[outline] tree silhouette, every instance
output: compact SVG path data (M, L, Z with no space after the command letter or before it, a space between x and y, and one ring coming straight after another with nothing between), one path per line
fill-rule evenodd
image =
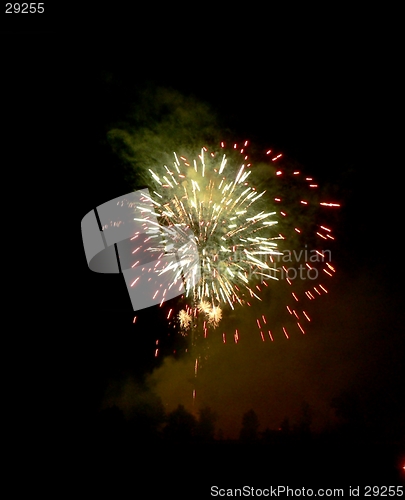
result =
M133 407L129 419L129 427L131 435L136 441L147 441L151 439L158 439L160 436L161 427L163 426L166 417L163 404L159 397L151 393L146 393L148 397L140 398Z
M340 421L340 429L348 436L360 436L364 430L365 425L362 405L361 402L354 392L345 392L333 399L331 405L334 410L336 415Z
M199 418L197 424L197 435L200 440L207 441L211 441L214 439L215 429L215 423L217 419L216 413L212 411L210 407L206 406L208 407L201 408L199 412Z
M191 441L194 437L196 432L197 424L196 418L181 405L179 404L175 410L168 414L166 425L163 430L163 434L166 439L175 441L184 442Z
M248 442L256 441L258 438L258 434L259 422L258 417L255 411L251 409L244 414L242 420L242 425L239 438L241 441Z
M309 404L304 401L301 406L299 418L296 428L295 427L296 432L302 436L308 436L310 433L312 421L312 412Z
M282 434L286 436L290 434L290 424L289 419L288 417L284 417L283 421L281 422L279 427L278 429Z
M224 440L224 432L222 428L219 428L217 435L217 439L221 441Z

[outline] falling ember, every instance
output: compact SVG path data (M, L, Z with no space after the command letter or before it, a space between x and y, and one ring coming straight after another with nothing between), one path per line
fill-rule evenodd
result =
M139 277L137 278L131 283L131 287L133 287L137 282L140 278Z

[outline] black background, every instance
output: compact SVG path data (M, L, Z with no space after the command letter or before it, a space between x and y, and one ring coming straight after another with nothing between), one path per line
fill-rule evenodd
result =
M11 306L5 312L14 328L8 379L24 389L22 399L10 383L20 428L28 429L28 437L36 439L38 428L50 429L57 452L65 452L74 441L78 458L82 434L102 395L106 378L131 360L122 357L122 343L128 347L127 326L132 314L127 293L118 276L96 276L88 271L81 241L80 220L87 212L104 201L128 191L123 168L111 152L104 138L109 126L125 112L131 87L150 84L167 86L210 103L240 135L262 142L270 142L302 163L321 180L345 184L346 201L342 209L342 248L350 266L380 273L391 302L397 305L398 317L386 317L386 336L393 327L399 350L405 347L397 329L402 323L402 178L403 154L400 147L403 109L398 51L395 29L381 28L381 23L343 16L348 24L332 24L327 14L323 26L260 11L245 20L243 12L223 20L204 12L185 25L178 19L156 21L145 14L133 17L133 26L116 30L107 23L102 31L95 30L96 18L79 18L80 29L71 27L66 17L39 32L10 26L2 35L3 104L7 112L3 117L6 160L3 168L4 228L10 228L12 248L20 263L11 286ZM230 488L235 466L253 473L240 476L245 482L269 473L258 457L252 462L249 450L238 455L236 465L230 454L204 471L205 479L198 481L199 492L192 485L197 470L205 467L203 460L186 465L188 450L180 450L163 481L166 491L190 491L190 497L208 497L207 487L217 476L228 479L224 486ZM146 340L133 347L132 355L139 361L139 374L150 368L143 354L151 347ZM158 477L173 459L169 454L160 456ZM153 470L154 452L149 450L141 469ZM109 327L118 332L113 344L99 333ZM133 475L126 462L119 470L123 475ZM228 472L222 477L217 471L222 467ZM96 475L93 483L102 484Z

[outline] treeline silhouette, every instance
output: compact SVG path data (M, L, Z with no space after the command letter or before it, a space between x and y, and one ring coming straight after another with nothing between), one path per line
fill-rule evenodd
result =
M238 463L245 470L252 469L259 475L295 473L303 477L320 475L324 478L349 477L357 481L380 477L392 481L398 481L403 477L402 464L405 449L403 435L388 429L384 432L367 424L365 416L358 412L355 405L348 396L333 401L339 423L321 432L314 432L312 428L312 410L307 402L302 403L299 417L292 424L286 415L277 428L260 430L260 420L253 408L241 415L239 437L230 440L223 429L217 427L218 415L209 406L201 408L194 415L182 405L167 413L159 398L141 404L126 412L115 405L100 410L89 423L86 439L99 457L114 457L118 460L128 457L143 459L160 467L172 467L178 460L182 468L202 466L206 456L213 474L224 471L224 464Z
M252 408L241 416L240 430L238 439L228 439L223 429L217 427L218 415L208 406L201 408L194 414L187 410L183 405L179 404L177 408L167 413L159 399L154 399L153 403L145 402L136 406L129 412L125 412L116 405L112 405L97 412L92 421L94 432L105 439L123 436L139 441L161 440L166 441L191 442L233 441L248 442L269 442L275 439L290 440L315 439L316 436L336 436L339 440L343 439L354 440L391 441L403 442L404 437L400 429L396 428L394 419L391 427L382 428L368 423L366 416L362 415L356 407L355 401L351 401L349 397L345 396L333 401L334 407L338 422L320 432L312 432L312 411L310 405L303 401L298 419L292 425L288 416L282 420L277 428L260 431L260 422L257 414Z

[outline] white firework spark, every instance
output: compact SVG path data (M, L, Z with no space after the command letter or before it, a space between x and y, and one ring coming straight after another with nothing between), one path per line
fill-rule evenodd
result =
M250 283L252 278L271 273L273 268L268 267L265 256L276 255L279 235L275 234L272 226L277 223L275 211L256 210L256 202L264 195L265 191L259 193L246 181L251 173L250 165L244 163L239 166L230 178L226 177L228 160L225 154L207 154L207 149L203 148L197 160L189 162L183 155L179 158L175 152L172 167L165 166L162 173L149 169L156 186L151 197L147 199L149 208L139 207L143 212L148 211L159 219L159 224L148 226L148 231L154 238L163 233L163 237L158 243L158 247L165 246L165 254L172 252L178 255L161 273L170 271L174 273L175 281L181 277L185 285L186 297L190 297L194 304L199 304L198 309L209 315L211 324L217 325L221 316L219 307L227 303L233 310L235 303L243 304L252 297L260 298L254 291Z

